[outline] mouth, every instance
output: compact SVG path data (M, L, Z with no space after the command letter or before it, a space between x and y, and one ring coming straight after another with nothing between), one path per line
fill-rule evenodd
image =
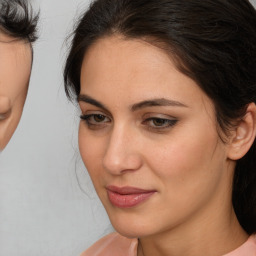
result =
M107 192L109 200L111 204L119 208L131 208L136 206L142 203L151 197L156 191L154 190L146 190L138 188L130 187L124 187L108 186L107 188Z

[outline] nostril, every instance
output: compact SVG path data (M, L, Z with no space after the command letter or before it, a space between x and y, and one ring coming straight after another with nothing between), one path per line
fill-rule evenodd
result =
M4 96L0 96L0 120L4 120L4 119L8 118L9 114L10 116L11 110L11 101L8 97Z

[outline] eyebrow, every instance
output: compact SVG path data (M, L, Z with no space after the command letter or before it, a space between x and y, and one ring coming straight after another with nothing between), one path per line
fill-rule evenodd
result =
M158 99L153 99L144 101L134 104L131 108L132 111L134 111L138 110L142 108L158 106L165 106L182 107L188 107L188 106L178 101L170 100L171 99L160 98L156 98Z
M188 106L178 101L162 98L155 98L157 99L152 99L143 101L132 105L131 107L131 111L133 112L143 108L149 107L160 106L164 106L183 107L188 107ZM80 101L85 102L100 108L106 111L108 111L107 107L103 105L103 104L87 95L83 94L82 94L77 97L77 101L80 102Z
M87 95L83 94L81 94L77 97L77 101L79 102L81 101L87 103L88 103L95 106L100 108L106 111L108 111L107 107L103 105L103 104Z

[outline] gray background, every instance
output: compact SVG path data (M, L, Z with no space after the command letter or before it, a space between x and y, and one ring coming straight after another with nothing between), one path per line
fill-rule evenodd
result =
M77 144L77 134L79 115L77 107L67 101L63 91L62 76L62 69L65 58L66 48L64 41L67 34L71 32L75 17L88 7L89 0L38 0L33 2L36 8L40 7L41 11L40 32L40 38L34 47L35 52L33 69L28 97L21 122L14 136L5 151L1 153L0 164L0 256L74 256L78 255L93 242L111 230L108 219L99 201L96 196L79 156ZM256 0L250 2L256 6Z

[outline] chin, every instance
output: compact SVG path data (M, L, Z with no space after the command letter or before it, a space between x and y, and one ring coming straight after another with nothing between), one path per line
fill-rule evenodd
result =
M133 227L131 230L131 227L128 229L120 227L115 228L116 227L114 227L116 231L123 236L131 239L136 238L146 237L149 235L144 231L139 229L138 231L137 227Z
M128 238L134 238L145 237L150 235L155 232L153 231L154 227L152 227L152 221L150 222L146 221L145 218L142 221L138 216L137 218L133 216L134 217L120 216L113 216L109 215L111 223L115 230L120 234Z

